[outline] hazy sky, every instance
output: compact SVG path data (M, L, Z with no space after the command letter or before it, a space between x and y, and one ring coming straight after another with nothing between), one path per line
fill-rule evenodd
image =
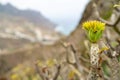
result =
M48 18L55 23L59 25L58 31L59 30L63 32L63 33L68 34L74 29L78 22L85 6L88 2L88 0L0 0L0 4L1 3L5 4L9 2L10 3L19 8L20 9L26 9L28 8L36 10L41 12L44 16Z

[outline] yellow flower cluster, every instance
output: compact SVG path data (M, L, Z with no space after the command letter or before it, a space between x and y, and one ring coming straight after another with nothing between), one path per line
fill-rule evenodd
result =
M11 75L11 80L20 80L20 76L18 74L15 74Z
M83 28L83 29L87 31L87 35L89 40L94 43L98 41L100 39L105 28L105 23L103 23L99 21L93 20L95 21L87 21L82 24Z
M99 31L103 31L105 28L105 23L103 23L99 21L93 20L95 21L90 21L84 22L82 26L84 27L82 28L88 31L91 30L94 32Z

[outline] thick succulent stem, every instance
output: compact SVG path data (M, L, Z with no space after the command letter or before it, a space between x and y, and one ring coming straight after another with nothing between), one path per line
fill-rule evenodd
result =
M88 76L88 80L97 80L98 79L100 75L99 74L100 67L99 66L99 62L100 58L99 53L99 47L97 43L92 44L94 43L91 44L90 54L90 58L91 68L90 72Z

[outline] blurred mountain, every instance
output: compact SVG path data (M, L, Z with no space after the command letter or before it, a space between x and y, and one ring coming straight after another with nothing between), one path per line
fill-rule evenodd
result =
M2 46L2 47L0 46L0 48L6 48L6 47L10 46L10 47L12 46L13 47L25 44L25 43L36 42L40 42L46 44L51 44L53 43L61 37L63 35L60 33L55 31L55 29L56 25L43 16L41 13L33 10L27 9L29 10L20 10L13 6L9 3L5 5L0 4L0 39L1 37L0 45L1 45L5 44L4 45L4 47ZM15 44L18 43L19 45Z
M20 10L13 6L9 3L5 5L0 4L0 13L5 13L3 14L10 15L16 17L20 17L24 18L24 19L29 21L30 22L34 23L39 26L44 28L48 28L46 29L50 28L49 29L54 28L55 28L56 25L51 22L47 19L39 12L32 10L29 9L25 10Z

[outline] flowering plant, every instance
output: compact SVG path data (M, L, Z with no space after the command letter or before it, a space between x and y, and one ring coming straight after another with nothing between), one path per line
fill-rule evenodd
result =
M86 30L87 34L88 37L90 41L94 43L98 41L100 39L105 28L105 23L103 23L99 21L93 20L95 21L88 21L83 23L82 25L84 30Z

